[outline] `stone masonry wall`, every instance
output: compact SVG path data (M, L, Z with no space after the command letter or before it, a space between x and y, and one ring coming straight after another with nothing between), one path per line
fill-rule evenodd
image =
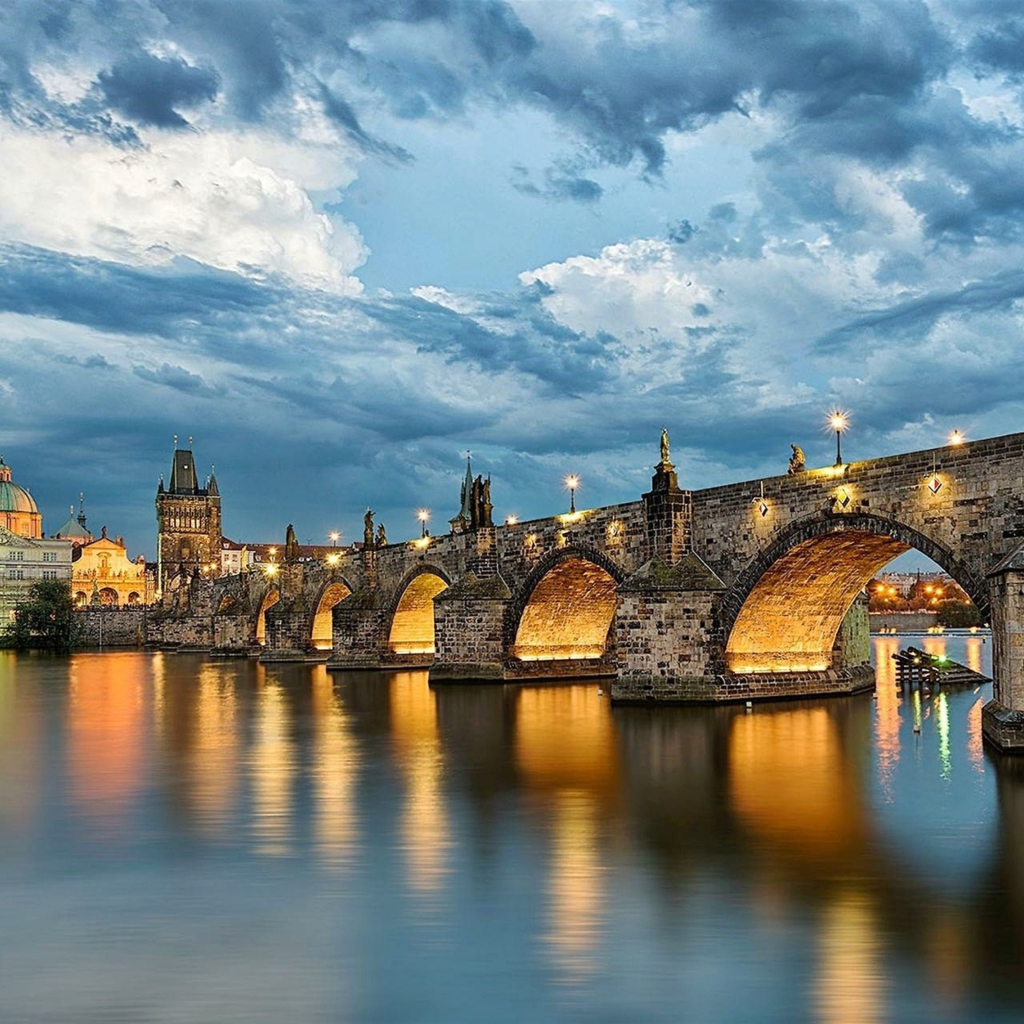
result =
M145 641L148 610L141 607L111 608L87 608L75 610L75 622L81 630L81 642L84 647L141 646Z

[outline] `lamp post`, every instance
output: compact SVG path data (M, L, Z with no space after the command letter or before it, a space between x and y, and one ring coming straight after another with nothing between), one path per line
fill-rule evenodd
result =
M575 491L579 485L579 476L572 474L567 477L565 482L570 492L570 514L575 514Z
M427 523L430 517L430 513L428 509L422 508L417 511L417 517L421 525L421 538L425 538L427 535Z
M332 548L337 546L337 543L340 538L340 532L335 530L330 532L328 536L331 542Z
M958 429L954 429L950 434L948 439L951 446L958 446L964 444L966 439L963 433Z
M846 413L836 410L830 414L829 421L831 429L835 430L836 438L836 459L835 466L841 466L843 462L841 454L841 436L848 426L848 418Z

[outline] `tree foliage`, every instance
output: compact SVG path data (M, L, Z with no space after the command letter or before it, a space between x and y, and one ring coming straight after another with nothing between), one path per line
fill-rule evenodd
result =
M58 653L68 653L79 639L79 628L75 618L70 583L65 580L39 580L32 584L25 598L16 606L14 621L6 628L4 637L5 645L20 650L35 648L48 650Z
M954 598L940 602L936 608L936 621L938 625L951 628L963 628L982 625L981 617L975 605L968 601L962 601Z

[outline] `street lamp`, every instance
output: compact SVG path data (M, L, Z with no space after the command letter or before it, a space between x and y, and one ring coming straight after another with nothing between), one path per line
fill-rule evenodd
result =
M565 483L570 492L570 514L575 513L575 491L579 485L579 477L574 474L570 474L566 479Z
M330 532L328 536L331 542L331 547L336 547L337 543L340 538L340 532L335 530Z
M518 524L518 515L511 513L506 516L505 525L511 526Z
M421 525L421 538L425 538L427 535L427 523L430 517L430 513L428 509L422 508L417 511L417 517Z
M951 446L958 446L964 444L966 439L962 432L958 429L954 429L950 434L948 439Z
M844 412L835 409L829 416L829 424L831 429L835 431L836 437L836 459L835 466L841 466L843 462L841 454L841 435L849 426L848 415Z

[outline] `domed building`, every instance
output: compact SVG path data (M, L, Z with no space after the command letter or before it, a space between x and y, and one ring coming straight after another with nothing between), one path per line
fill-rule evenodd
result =
M0 458L0 628L13 619L15 606L26 596L33 582L44 579L71 579L72 544L66 540L43 538L42 515L28 490L13 482L11 468Z
M42 537L42 517L34 500L28 490L13 482L11 470L0 455L0 525L19 537L38 538Z

